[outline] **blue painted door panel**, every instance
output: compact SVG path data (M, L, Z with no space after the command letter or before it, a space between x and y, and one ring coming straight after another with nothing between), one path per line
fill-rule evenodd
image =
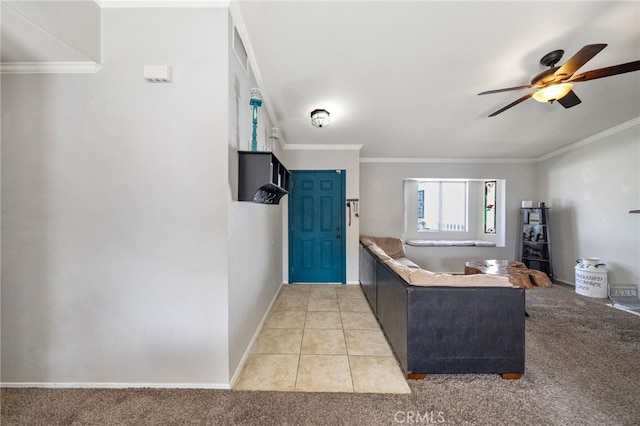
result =
M289 282L345 282L345 171L292 171L292 182L289 205Z

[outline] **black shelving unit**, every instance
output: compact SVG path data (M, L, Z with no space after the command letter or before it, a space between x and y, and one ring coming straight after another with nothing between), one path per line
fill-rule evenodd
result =
M550 228L549 230L549 207L521 208L520 256L520 260L530 269L540 270L553 279L553 273L551 257Z
M272 152L264 151L238 151L239 161L238 201L248 201L265 204L279 204L280 199L285 195L289 193L290 185L290 173Z

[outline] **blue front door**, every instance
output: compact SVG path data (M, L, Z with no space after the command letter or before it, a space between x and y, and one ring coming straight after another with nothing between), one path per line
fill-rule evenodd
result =
M334 282L344 283L346 278L345 273L345 171L341 170L321 171L292 171L292 181L289 203L289 282Z

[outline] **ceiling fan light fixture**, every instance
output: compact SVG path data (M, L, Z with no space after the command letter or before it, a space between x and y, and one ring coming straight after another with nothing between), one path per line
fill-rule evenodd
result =
M563 83L550 86L537 91L533 94L533 98L537 101L545 103L557 100L562 98L568 94L572 89L574 85L571 83Z
M311 121L313 125L320 128L328 126L330 122L330 113L323 109L316 109L311 112Z

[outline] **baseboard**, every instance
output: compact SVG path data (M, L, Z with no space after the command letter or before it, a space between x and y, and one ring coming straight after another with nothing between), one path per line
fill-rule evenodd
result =
M67 383L39 382L0 382L0 388L54 388L65 389L80 388L85 389L89 388L102 389L117 389L140 388L182 389L231 389L231 385L223 383L115 383L93 382Z
M640 316L640 312L639 312L636 310L626 307L626 306L614 303L611 303L606 305L626 312L639 316Z
M244 367L248 358L251 353L251 350L261 331L264 325L282 287L286 283L282 283L275 294L263 316L242 357L237 368L231 378L229 386L230 389L234 389L233 388L239 379L244 369Z

